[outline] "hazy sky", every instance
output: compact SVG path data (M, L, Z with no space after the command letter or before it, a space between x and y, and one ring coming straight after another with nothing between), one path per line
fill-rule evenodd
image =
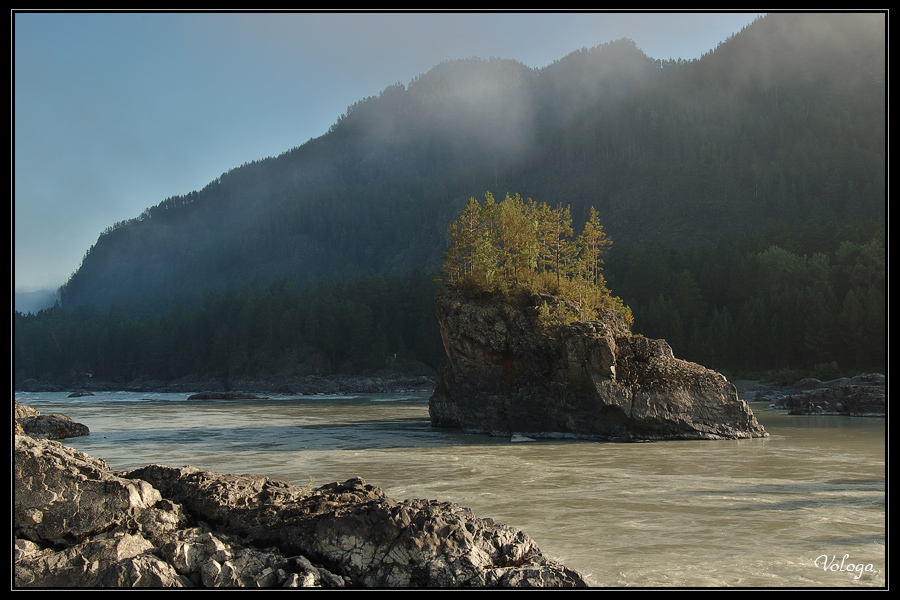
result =
M653 58L697 58L754 20L756 13L11 13L14 39L14 182L14 291L57 288L77 269L84 254L106 227L135 216L166 198L198 190L224 172L247 162L276 155L325 133L348 106L397 82L405 84L442 61L472 57L514 58L533 68L543 67L573 51L626 37Z

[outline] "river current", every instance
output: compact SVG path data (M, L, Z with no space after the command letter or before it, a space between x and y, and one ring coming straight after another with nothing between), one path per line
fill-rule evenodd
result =
M886 419L830 416L791 416L754 402L751 406L770 438L732 441L678 441L624 444L563 440L518 441L430 428L427 393L281 397L260 400L188 401L188 394L109 392L72 399L64 393L16 393L14 397L46 414L62 413L89 427L92 435L62 442L106 461L113 469L128 470L149 464L188 465L224 473L258 473L297 484L323 484L359 476L396 499L423 498L449 501L471 508L475 514L524 530L547 555L582 573L592 586L635 587L886 587Z

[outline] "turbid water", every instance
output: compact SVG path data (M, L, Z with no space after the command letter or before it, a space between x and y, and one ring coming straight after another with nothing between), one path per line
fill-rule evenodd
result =
M126 470L152 463L192 466L227 473L257 473L299 484L322 484L358 476L396 498L426 498L450 501L472 508L475 514L522 529L536 541L545 554L583 573L592 586L878 587L887 585L885 467L886 427L884 418L790 416L756 403L751 406L770 438L732 441L689 441L619 444L555 439L518 443L503 439L430 428L426 394L375 394L344 396L284 397L247 401L187 401L187 395L117 392L70 399L63 393L16 393L16 399L45 413L63 413L91 428L91 436L66 440L66 444L107 461L115 469Z

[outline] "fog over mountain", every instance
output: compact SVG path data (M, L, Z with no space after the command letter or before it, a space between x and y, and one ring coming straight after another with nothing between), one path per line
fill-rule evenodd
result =
M277 155L325 133L347 107L396 83L406 84L442 62L474 57L514 59L531 68L541 68L575 50L626 37L652 57L694 59L754 20L754 13L510 13L292 12L288 13L104 12L100 13L15 11L11 16L14 41L15 164L14 211L14 290L56 289L77 269L84 254L106 227L135 217L169 197L197 192L221 174L246 163Z
M18 312L27 313L36 313L43 309L53 306L59 299L58 292L54 290L44 290L32 292L15 292L14 297L14 310Z
M620 243L658 238L674 244L714 241L725 233L750 232L776 220L796 229L828 227L831 222L884 221L884 15L775 15L757 21L697 61L661 61L648 57L632 40L622 39L572 53L539 70L507 59L469 59L443 62L405 85L397 83L351 105L326 134L274 157L231 169L199 191L168 198L136 217L110 226L86 255L81 267L62 290L63 306L91 303L104 307L113 304L157 312L177 302L195 305L205 292L244 285L261 286L284 277L298 284L379 272L402 274L413 268L438 269L447 225L469 197L517 192L552 205L571 205L574 221L583 223L590 205L596 206L611 237Z

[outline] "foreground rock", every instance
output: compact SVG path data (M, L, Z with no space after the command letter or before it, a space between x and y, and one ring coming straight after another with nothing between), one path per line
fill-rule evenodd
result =
M53 441L17 435L15 439L14 580L17 587L484 587L583 587L586 582L575 572L543 557L534 542L520 531L472 515L470 511L452 504L421 500L398 501L386 497L381 490L358 479L311 489L252 475L222 475L189 467L177 468L154 465L126 473L115 473L102 461Z
M58 414L42 415L35 408L20 404L14 398L14 433L23 434L38 438L61 439L89 435L89 427L75 422L67 416Z
M430 405L431 425L501 436L516 434L539 436L568 435L609 440L728 439L768 436L746 403L738 398L734 386L721 375L694 363L676 359L666 342L632 335L620 313L608 310L603 321L578 322L548 333L536 324L537 306L549 298L522 299L517 305L493 299L472 300L445 288L437 297L437 312L446 355Z
M882 374L864 374L849 378L842 378L825 382L814 379L804 379L790 389L757 396L758 400L770 402L772 408L787 409L789 414L799 415L806 414L855 416L886 416L886 377Z

